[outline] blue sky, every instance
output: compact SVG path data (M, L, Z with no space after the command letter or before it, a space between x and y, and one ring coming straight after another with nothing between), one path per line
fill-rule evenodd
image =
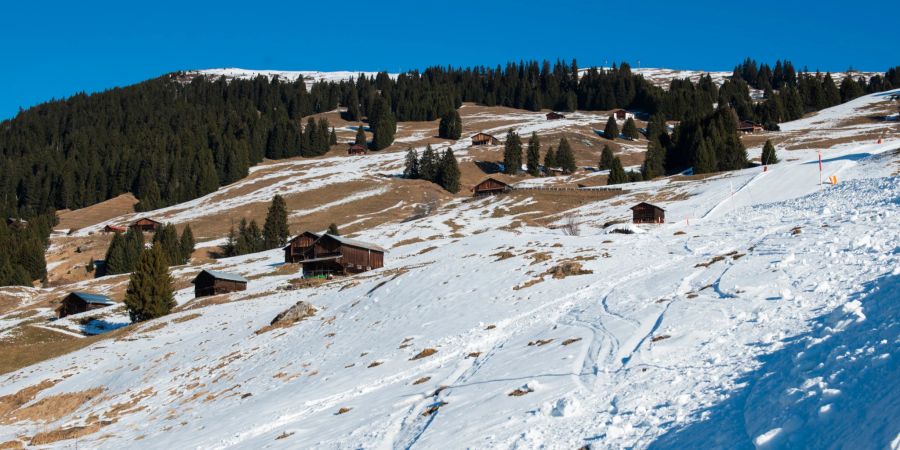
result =
M8 2L0 16L0 41L3 45L0 73L0 120L14 116L18 110L54 98L130 84L176 70L222 67L297 70L405 70L438 64L465 65L503 63L510 60L577 58L581 67L627 60L633 65L727 71L747 56L770 63L779 58L791 59L797 67L835 71L853 68L878 71L900 64L900 41L895 20L900 16L900 2L881 0L861 2L775 2L655 1L543 1L366 2L321 0L301 2L141 2L150 6L134 6L122 1Z

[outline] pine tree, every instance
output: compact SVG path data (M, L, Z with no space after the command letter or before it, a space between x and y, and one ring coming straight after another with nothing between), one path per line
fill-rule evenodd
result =
M441 163L441 169L442 173L441 178L441 185L447 191L456 194L460 189L460 172L457 161L453 153L452 149L448 147L445 151Z
M598 168L601 170L610 170L612 162L614 158L614 155L611 147L607 143L602 150Z
M718 166L715 153L711 147L707 139L703 139L697 149L696 156L693 166L693 170L695 174L715 172Z
M444 114L441 118L439 125L439 137L448 139L459 140L462 131L461 118L457 110L453 109Z
M330 134L329 143L331 145L336 145L337 143L337 139L336 132L334 127L332 127L331 130Z
M269 207L263 228L264 244L265 249L271 249L284 246L289 238L289 230L287 216L287 209L285 201L278 193L273 198Z
M554 148L555 147L550 146L545 155L544 162L544 166L545 170L549 173L551 168L558 168L557 153Z
M409 147L405 160L405 165L403 175L404 178L409 179L416 179L420 178L419 167L418 155L415 149Z
M360 109L360 100L357 89L355 83L350 82L350 93L348 97L347 104L347 111L345 115L347 121L357 121L361 118Z
M339 236L340 232L337 225L334 223L332 223L328 226L327 233L332 235Z
M522 163L522 147L519 135L510 129L507 134L504 146L504 173L506 174L515 175L520 171Z
M762 165L775 164L779 162L776 152L775 148L771 141L767 139L764 145L761 156L761 161Z
M647 151L645 154L645 159L641 168L642 180L649 180L665 174L665 152L658 140L654 139L649 142Z
M189 224L186 224L179 239L179 243L181 260L178 262L181 264L185 264L189 262L195 246L195 242L192 230Z
M527 151L527 159L526 161L527 171L530 175L535 177L540 176L540 141L535 131L533 132L528 144Z
M358 124L355 140L354 144L360 145L367 146L367 138L362 124Z
M419 160L418 167L420 178L429 181L434 182L437 178L437 167L435 163L436 154L429 143L423 152L421 159Z
M373 150L380 150L386 148L392 144L394 139L394 134L396 130L396 122L388 103L383 97L377 96L373 104L368 116L373 135L371 146Z
M237 237L233 224L229 231L229 233L226 239L226 243L222 247L222 253L224 257L232 257L238 255L237 250Z
M557 152L557 161L564 174L573 174L577 169L574 153L566 138L562 137L560 140Z
M152 240L153 244L160 247L166 260L168 265L176 265L180 264L181 256L181 249L177 231L174 225L168 223L161 226L155 234Z
M104 264L106 274L113 275L127 272L128 264L127 259L125 238L119 233L114 233L110 244L106 252Z
M610 165L610 173L608 177L607 184L612 185L624 183L628 182L628 176L624 170L624 169L619 158L615 157Z
M166 259L160 246L157 244L142 253L136 268L130 277L128 287L126 291L124 302L132 322L140 322L160 317L167 315L176 304L173 294L172 279L168 271Z
M625 122L622 131L623 136L628 139L635 140L639 138L639 132L632 117L629 117Z
M604 130L604 137L611 140L615 140L619 135L619 130L615 118L611 115L608 120Z

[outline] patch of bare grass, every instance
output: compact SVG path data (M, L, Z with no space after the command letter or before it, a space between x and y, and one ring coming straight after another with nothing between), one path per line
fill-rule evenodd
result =
M410 361L412 361L422 359L433 355L437 353L437 350L432 348L426 348L411 358Z

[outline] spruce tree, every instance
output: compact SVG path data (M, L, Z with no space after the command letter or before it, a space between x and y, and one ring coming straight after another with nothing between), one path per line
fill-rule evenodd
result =
M125 296L124 302L132 322L140 322L160 317L167 315L176 304L173 294L172 279L168 271L166 259L159 243L143 252L133 273L131 274Z
M168 265L176 265L180 264L181 254L180 242L178 236L175 226L167 223L161 226L154 235L152 241L154 245L158 245L161 249Z
M601 170L610 170L612 162L615 156L614 155L611 147L607 143L602 150L598 168Z
M649 142L647 151L645 154L645 159L641 168L642 178L645 180L650 180L654 178L665 174L665 150L661 148L659 141L654 139Z
M114 233L110 244L106 252L104 264L106 274L111 275L123 273L126 273L129 266L127 259L125 238L119 233Z
M358 124L355 140L354 144L360 145L367 146L367 138L362 124Z
M461 118L457 110L453 109L442 115L439 125L439 137L448 139L459 140L462 131Z
M779 162L776 152L775 148L771 141L767 139L762 150L761 161L762 165L775 164Z
M418 167L420 178L429 181L434 182L437 178L437 170L438 168L435 163L435 153L430 144L428 144L423 152L421 159L419 161L419 167Z
M441 163L441 169L442 173L441 178L441 185L447 191L456 194L460 189L460 172L457 161L453 153L452 149L448 147L445 151Z
M696 174L715 172L718 166L715 153L707 139L703 139L698 147L696 151L696 157L693 164L693 172Z
M328 227L327 229L327 233L332 235L339 236L340 232L337 225L335 223L331 223Z
M540 176L540 141L535 131L533 132L528 144L527 151L527 157L526 161L527 171L530 175L535 177Z
M404 178L409 179L417 179L420 177L418 155L415 149L409 147L405 160L405 165L403 175Z
M633 118L629 117L625 122L624 127L623 125L622 133L624 137L633 140L639 139L639 132L633 119Z
M615 157L610 165L610 171L607 182L608 185L612 185L624 183L628 182L628 176L624 170L624 169L619 158Z
M226 239L226 243L222 247L222 253L224 257L232 257L238 255L237 250L237 242L238 238L233 225L232 225L229 231L229 233Z
M522 163L522 147L519 135L510 129L507 134L504 146L504 173L506 174L515 175L520 171Z
M287 216L287 209L285 201L278 193L273 198L269 207L263 228L264 244L265 249L271 249L284 246L289 238L289 230Z
M336 145L337 143L337 139L336 132L334 127L332 127L331 130L330 134L329 143L331 145Z
M577 169L574 153L566 138L562 137L560 140L556 157L558 163L564 174L573 174Z
M615 118L611 115L608 120L604 130L604 137L611 140L615 140L619 135L619 130Z
M555 147L550 146L547 151L544 158L544 166L545 170L549 173L551 168L558 168L557 153L554 148Z
M181 257L180 264L185 264L189 262L195 246L195 242L192 230L189 224L186 224L179 239L180 255Z

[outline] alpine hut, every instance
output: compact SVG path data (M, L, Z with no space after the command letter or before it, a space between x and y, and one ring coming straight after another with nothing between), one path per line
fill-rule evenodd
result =
M644 202L642 202L630 208L633 214L633 224L650 223L659 224L665 222L665 210L661 207Z
M313 245L322 235L307 231L290 240L286 246L283 249L285 253L285 263L299 263L311 249Z
M61 306L57 310L59 318L92 310L111 306L115 304L109 297L103 295L80 292L72 292L63 298Z
M216 271L208 270L202 270L191 283L195 285L195 297L201 297L246 290L248 281L243 277L239 275Z
M763 127L758 123L752 121L746 120L742 120L738 125L737 131L741 133L747 134L751 134L763 131Z
M487 133L480 132L472 136L472 145L499 145L500 143L499 139Z
M103 228L103 233L123 233L127 231L128 230L124 227L108 224Z
M473 196L476 197L499 194L507 191L511 189L510 185L494 178L487 178L473 187Z
M629 112L624 109L615 109L611 111L612 118L613 116L615 120L626 120L629 118L634 118L634 114Z
M383 267L385 249L376 245L332 234L323 234L310 244L308 239L317 234L307 232L292 240L296 250L285 248L286 260L290 255L291 261L302 264L303 273L305 277L314 277L334 275L345 275L358 273Z
M557 112L552 111L546 114L546 119L549 120L556 120L563 119L566 117L562 114Z
M357 144L352 144L348 149L348 155L363 155L367 154L368 150L365 145Z
M140 218L131 224L130 227L143 232L156 232L162 223L149 218Z

